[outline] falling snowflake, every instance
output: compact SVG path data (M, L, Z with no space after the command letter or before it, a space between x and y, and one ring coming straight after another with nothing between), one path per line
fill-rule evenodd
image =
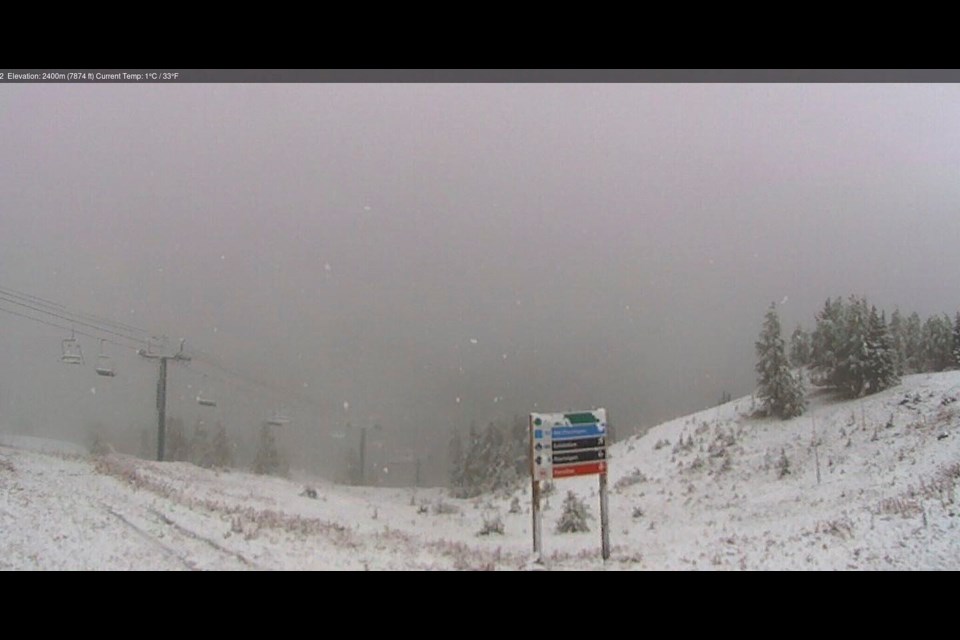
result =
M471 344L478 344L478 339L474 338L471 338L470 340Z
M344 401L343 404L344 411L348 411L349 409L349 403L348 401Z

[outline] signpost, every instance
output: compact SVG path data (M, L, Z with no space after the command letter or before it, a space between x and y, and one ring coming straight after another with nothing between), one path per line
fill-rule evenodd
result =
M607 490L607 420L605 408L590 411L568 413L530 414L529 427L530 431L533 529L533 545L538 561L542 560L542 514L540 506L540 482L544 480L599 474L599 480L602 558L608 560L610 553Z

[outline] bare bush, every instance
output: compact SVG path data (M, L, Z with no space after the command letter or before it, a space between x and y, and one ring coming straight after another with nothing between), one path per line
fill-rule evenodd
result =
M617 480L613 487L617 491L621 491L626 488L647 481L648 478L640 469L636 468L633 471Z
M818 522L816 528L816 533L824 533L832 535L844 540L849 539L853 537L853 524L847 516L829 521Z
M898 515L904 518L909 518L921 514L923 511L922 507L917 500L903 497L895 497L881 500L873 512L876 515Z
M479 536L485 536L493 534L503 535L504 531L504 524L498 512L489 516L485 516L483 520L483 525L476 535Z
M778 474L778 478L781 479L790 474L790 463L788 459L785 454L785 449L781 448L781 455L778 461L776 466Z
M447 502L439 498L432 506L432 510L435 515L446 515L457 514L461 511L459 507L453 504Z

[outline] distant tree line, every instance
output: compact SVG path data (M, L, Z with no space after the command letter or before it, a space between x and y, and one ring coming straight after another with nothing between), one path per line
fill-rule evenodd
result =
M235 465L233 446L228 437L225 425L220 421L216 422L214 433L211 440L204 421L199 419L195 422L192 434L188 435L182 419L170 416L166 423L165 460L189 462L205 468L229 468ZM154 452L148 448L149 438L143 437L141 445L141 456L152 459Z
M466 498L514 486L518 480L529 475L529 447L528 418L516 415L511 421L492 421L482 430L475 422L471 423L465 439L457 429L451 436L449 455L451 491L454 497Z

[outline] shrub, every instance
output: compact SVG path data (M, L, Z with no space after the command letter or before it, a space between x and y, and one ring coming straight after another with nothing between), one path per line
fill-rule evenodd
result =
M556 533L567 533L586 532L590 530L587 521L589 515L585 503L571 491L568 492L563 504L563 511L556 525Z

